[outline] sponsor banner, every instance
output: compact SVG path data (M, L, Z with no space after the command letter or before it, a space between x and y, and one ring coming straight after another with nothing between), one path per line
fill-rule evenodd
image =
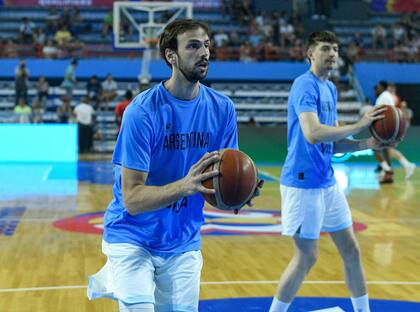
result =
M67 6L90 7L112 7L113 0L8 0L4 1L6 5L15 6L43 6L47 7L52 6L60 6L58 7Z
M86 6L99 7L112 7L114 0L0 0L0 5L21 6L77 6L88 7ZM221 5L221 0L183 0L187 2L192 2L194 8L206 10L207 9L220 9Z

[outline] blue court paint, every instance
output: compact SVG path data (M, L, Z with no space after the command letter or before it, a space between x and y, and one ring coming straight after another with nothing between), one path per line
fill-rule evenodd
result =
M100 161L98 162L79 162L77 171L78 181L88 182L96 184L113 184L114 180L113 171L113 163L104 161Z
M204 300L200 301L199 312L254 312L261 311L268 312L272 299L271 297L266 297L264 298L232 298L208 300ZM293 302L288 311L289 312L304 312L335 307L339 307L345 311L353 311L350 299L348 298L330 298L308 297L298 297ZM420 302L411 302L388 300L371 299L370 302L371 311L390 312L402 311L413 312L420 311Z
M36 196L77 195L77 167L76 163L0 163L0 200Z

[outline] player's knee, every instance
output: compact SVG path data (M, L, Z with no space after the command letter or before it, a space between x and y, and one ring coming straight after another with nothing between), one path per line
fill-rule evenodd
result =
M360 260L361 254L359 246L356 244L349 244L344 248L343 253L344 257L347 262L353 262L351 263L359 262Z
M318 256L317 252L315 251L308 251L310 252L300 253L298 260L299 261L299 265L303 270L308 271L314 266L317 260Z

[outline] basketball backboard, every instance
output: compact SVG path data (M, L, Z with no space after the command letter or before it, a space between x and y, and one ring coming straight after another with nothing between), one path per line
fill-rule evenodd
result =
M191 2L120 2L113 2L113 42L114 48L121 49L132 49L139 48L144 49L156 45L160 34L166 25L174 20L184 18L193 18L193 7Z

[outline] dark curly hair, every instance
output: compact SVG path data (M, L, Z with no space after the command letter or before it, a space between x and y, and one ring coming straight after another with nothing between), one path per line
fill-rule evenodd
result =
M176 52L178 47L178 43L177 39L178 35L182 34L188 31L193 30L200 28L204 30L210 38L210 31L208 25L204 23L190 19L184 19L180 20L176 20L168 24L165 28L160 36L159 41L159 47L161 56L165 61L171 68L171 64L167 61L165 54L166 49L170 49Z

